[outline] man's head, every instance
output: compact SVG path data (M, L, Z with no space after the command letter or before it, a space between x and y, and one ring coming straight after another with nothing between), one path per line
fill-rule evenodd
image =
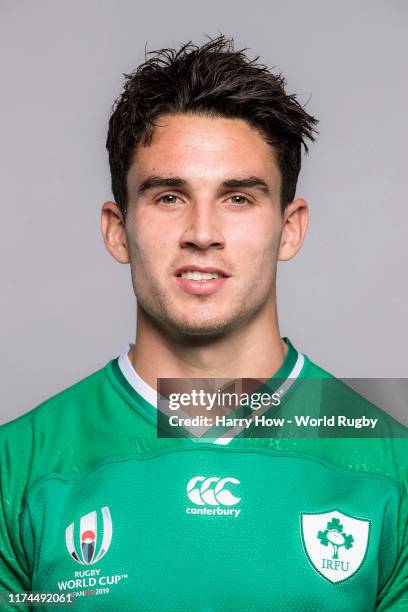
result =
M251 319L261 310L274 305L276 265L277 259L290 259L301 246L307 222L307 206L303 200L294 200L301 159L301 146L307 150L306 139L313 139L316 120L305 112L294 96L285 94L283 76L271 74L264 65L248 60L243 50L234 51L232 41L221 36L199 47L189 43L178 51L167 49L159 51L127 77L123 92L116 102L109 124L107 143L115 202L106 202L101 216L106 247L121 262L130 261L134 288L139 305L147 316L166 331L198 336L224 333ZM188 271L198 268L214 269L224 277L216 279L188 279Z

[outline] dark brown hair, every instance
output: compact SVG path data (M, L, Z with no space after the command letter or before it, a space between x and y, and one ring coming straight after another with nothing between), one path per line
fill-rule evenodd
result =
M259 130L269 144L274 148L282 178L281 203L282 209L295 198L296 185L301 165L301 145L308 152L305 139L314 140L316 119L305 111L294 95L288 95L285 91L285 80L281 74L274 74L263 64L258 63L259 56L250 61L245 54L246 49L234 50L234 40L221 35L198 47L190 41L178 50L167 48L145 53L145 62L130 74L125 74L125 81L122 93L114 103L110 119L106 145L109 153L113 197L125 215L127 202L126 176L132 162L134 152L138 144L148 145L151 141L158 117L163 114L192 113L243 119Z

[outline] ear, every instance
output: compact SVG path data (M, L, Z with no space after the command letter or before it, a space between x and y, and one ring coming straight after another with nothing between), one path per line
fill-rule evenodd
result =
M284 261L290 260L299 250L303 243L308 224L308 206L305 200L301 199L296 199L285 208L283 215L283 223L280 246L277 260Z
M129 256L125 230L125 221L122 212L116 203L112 201L108 201L103 204L101 211L101 228L105 246L112 256L120 263L129 263Z

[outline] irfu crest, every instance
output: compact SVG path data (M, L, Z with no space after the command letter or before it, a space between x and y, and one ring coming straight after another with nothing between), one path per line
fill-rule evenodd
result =
M303 544L308 558L313 567L326 579L333 583L341 582L352 576L362 565L367 553L370 529L370 520L352 517L336 510L323 513L301 513L301 525Z

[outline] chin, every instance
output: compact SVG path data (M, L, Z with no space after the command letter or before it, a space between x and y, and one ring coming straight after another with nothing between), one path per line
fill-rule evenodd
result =
M169 304L160 308L154 307L150 304L143 304L139 298L138 303L145 316L149 318L155 326L161 328L171 335L199 338L203 338L218 337L229 332L238 324L242 317L234 313L221 313L216 311L204 313L199 311L196 307L195 311L184 311L178 308L171 309Z
M167 320L167 326L171 331L185 336L204 337L208 338L209 337L219 336L230 331L233 326L233 320L229 320L217 318L211 320L205 319L201 320L188 320L184 319L178 320Z

